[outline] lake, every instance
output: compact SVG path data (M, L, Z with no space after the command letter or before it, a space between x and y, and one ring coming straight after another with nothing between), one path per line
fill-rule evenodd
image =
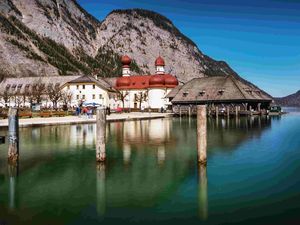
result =
M90 224L164 224L168 223L177 224L290 224L300 220L300 109L288 109L291 113L278 117L258 117L235 119L208 119L208 163L206 168L198 166L196 144L196 120L192 118L176 118L107 123L107 163L97 165L95 161L95 125L52 126L20 129L20 161L17 168L7 165L7 144L0 145L0 225L21 224ZM0 130L0 135L6 135L6 130Z

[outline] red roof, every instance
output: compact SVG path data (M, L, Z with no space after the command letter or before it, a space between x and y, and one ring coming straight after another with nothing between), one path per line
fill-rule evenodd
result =
M155 61L155 66L165 66L165 62L163 58L159 56Z
M116 84L115 88L119 90L126 89L144 89L157 87L162 88L173 88L177 86L178 82L176 78L170 74L164 74L160 75L156 74L154 75L138 75L126 77L121 77L117 78ZM130 83L128 82L129 80L127 79L130 79Z
M121 57L121 62L123 65L124 66L129 66L130 65L132 60L131 59L129 56L125 55Z

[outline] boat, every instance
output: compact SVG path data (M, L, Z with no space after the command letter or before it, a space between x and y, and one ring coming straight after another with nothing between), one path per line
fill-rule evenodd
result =
M271 105L268 111L268 115L281 115L282 113L282 108L280 106L276 105L272 106Z

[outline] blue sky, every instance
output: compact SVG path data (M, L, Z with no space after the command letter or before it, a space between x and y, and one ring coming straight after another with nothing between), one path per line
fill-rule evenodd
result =
M79 4L99 20L103 20L109 12L114 9L141 8L152 10L162 14L169 18L183 33L194 41L202 52L217 60L224 60L237 72L243 77L257 85L274 96L284 96L300 90L300 0L254 0L250 1L234 0L78 0Z

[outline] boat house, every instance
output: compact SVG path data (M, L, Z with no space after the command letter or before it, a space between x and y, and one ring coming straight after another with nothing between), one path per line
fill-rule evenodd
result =
M265 113L267 109L272 101L272 98L266 93L254 85L233 76L215 76L213 77L195 78L183 85L172 90L167 96L172 103L174 112L180 114L192 114L196 113L196 105L203 104L207 104L208 108L208 113L212 115L227 114L227 115L234 114L258 114Z

